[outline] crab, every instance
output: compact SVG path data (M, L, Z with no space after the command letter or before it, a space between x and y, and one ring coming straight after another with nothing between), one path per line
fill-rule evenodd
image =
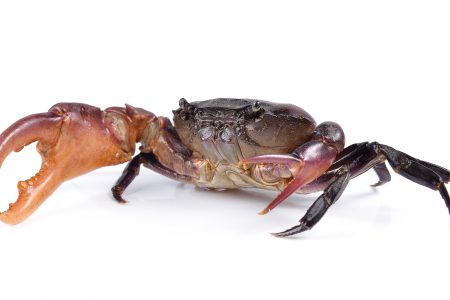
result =
M168 118L156 116L151 112L128 105L124 107L111 107L104 110L86 104L76 103L60 103L53 106L48 112L31 115L17 121L0 135L0 165L12 151L19 151L28 144L37 142L37 150L42 158L42 165L38 173L31 178L18 183L19 197L5 212L0 212L0 221L9 224L16 224L25 220L64 182L98 168L129 162L121 176L111 189L113 198L120 203L128 203L122 196L125 190L139 173L141 165L172 179L207 189L226 189L255 188L280 191L276 198L259 213L266 214L294 193L306 194L323 191L295 227L273 234L279 237L294 235L311 229L340 197L351 179L371 169L378 175L379 181L373 186L380 186L390 181L391 177L385 162L389 163L395 172L420 185L439 191L450 213L450 198L445 185L450 179L450 171L437 165L420 160L386 145L375 142L362 142L345 147L345 135L339 124L330 121L317 124L311 115L295 105L274 103L260 100L223 98L189 103L183 97L179 102L179 108L173 111L174 126ZM138 142L140 153L133 157Z

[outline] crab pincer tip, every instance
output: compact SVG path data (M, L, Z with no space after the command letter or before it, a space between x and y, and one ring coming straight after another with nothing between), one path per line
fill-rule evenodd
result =
M270 213L270 209L266 208L265 209L259 212L258 215L264 215L268 213L269 211Z

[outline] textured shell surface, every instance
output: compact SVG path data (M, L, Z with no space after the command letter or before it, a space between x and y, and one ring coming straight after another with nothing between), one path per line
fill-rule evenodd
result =
M199 156L207 158L214 162L236 163L240 160L247 157L264 154L287 153L308 140L315 127L315 121L307 112L300 108L289 104L282 104L259 100L249 99L220 98L189 103L184 99L180 99L180 108L174 111L174 121L176 130L183 143Z

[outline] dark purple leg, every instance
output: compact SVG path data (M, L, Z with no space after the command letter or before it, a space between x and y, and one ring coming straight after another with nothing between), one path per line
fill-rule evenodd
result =
M412 181L421 185L435 190L439 190L441 195L450 211L450 198L444 184L449 182L450 178L450 171L437 165L424 161L420 160L386 145L375 142L370 143L366 142L349 146L352 150L338 160L330 167L329 171L332 171L341 165L348 164L350 169L351 177L353 178L363 173L372 167L379 177L380 181L376 186L380 185L390 180L390 174L383 162L387 160L395 172Z
M439 191L450 213L450 198L448 192L445 187L445 183L448 183L450 179L450 171L434 164L419 160L395 149L389 146L379 144L375 144L378 145L379 150L387 159L391 166L397 173L410 180L423 186Z
M375 148L373 143L363 142L365 143L354 144L345 148L340 154L336 160L328 170L321 176L307 185L301 188L300 192L305 193L310 193L325 190L331 183L335 177L337 170L345 165L349 170L351 178L356 177L373 168L378 176L380 181L372 186L378 186L390 181L391 177L384 162L386 160L385 156L378 151L377 146Z
M165 167L159 162L153 153L140 153L133 158L128 164L124 170L121 176L115 184L111 190L114 198L120 203L127 203L126 199L123 199L122 195L125 190L131 183L139 173L141 164L150 169L160 174L172 179L185 182L189 181L189 177L182 175L176 173L176 172Z
M322 218L330 206L336 202L342 194L350 179L363 173L372 168L374 169L379 178L379 182L374 186L378 186L390 181L390 175L384 162L384 156L380 155L371 143L361 143L359 144L354 144L344 149L326 173L314 181L302 188L302 191L315 190L319 189L324 191L322 195L314 202L299 222L300 224L280 233L274 233L273 235L279 237L284 237L300 233L310 229Z
M377 183L372 185L372 187L376 187L384 185L386 183L391 181L391 176L388 169L387 168L386 164L384 162L376 165L373 168L379 179L379 180Z
M332 172L340 167L348 164L352 179L373 167L382 183L390 181L390 175L384 163L386 159L393 169L402 176L411 180L416 183L425 186L434 190L438 190L442 184L448 183L450 179L450 171L437 165L424 161L420 160L386 145L380 144L376 142L355 144L347 147L329 169L328 172Z
M126 167L121 176L111 190L115 199L120 203L128 203L122 196L124 191L139 173L141 164L150 169L160 174L172 179L183 182L191 182L192 178L196 178L204 175L204 169L208 170L208 165L203 161L198 159L194 160L191 156L192 152L181 141L175 129L168 119L159 117L154 123L148 126L156 127L155 131L156 137L151 134L142 140L140 149L142 152L133 158Z
M284 237L300 233L307 230L311 229L324 215L330 206L336 202L342 194L348 183L350 179L350 173L348 169L342 166L337 173L331 184L325 189L323 194L314 202L303 217L299 221L300 224L280 233L275 233L272 235L279 237Z
M300 220L300 224L282 232L274 234L275 236L282 237L293 235L310 229L321 219L331 205L335 203L339 198L347 185L349 180L365 172L371 168L374 169L379 178L379 182L374 186L379 186L389 181L391 177L383 160L387 160L392 167L397 173L410 180L426 187L439 191L450 213L450 197L444 184L450 181L450 171L434 164L419 160L395 149L391 147L374 142L370 143L353 144L346 148L325 174L301 189L302 192L315 191L322 188L325 192L316 200L308 210L304 217Z
M125 190L131 183L139 173L140 169L141 161L141 154L134 157L127 165L122 174L115 184L111 189L113 196L120 204L125 204L129 202L123 199L122 195Z

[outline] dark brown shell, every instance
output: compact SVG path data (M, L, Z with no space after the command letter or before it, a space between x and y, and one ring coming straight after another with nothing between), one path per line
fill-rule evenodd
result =
M174 123L177 132L184 144L199 155L214 161L226 160L235 163L241 159L257 155L268 154L287 153L309 140L316 125L315 121L307 112L300 108L289 104L281 104L258 100L244 99L219 98L205 101L188 103L185 99L180 99L180 108L174 111Z

